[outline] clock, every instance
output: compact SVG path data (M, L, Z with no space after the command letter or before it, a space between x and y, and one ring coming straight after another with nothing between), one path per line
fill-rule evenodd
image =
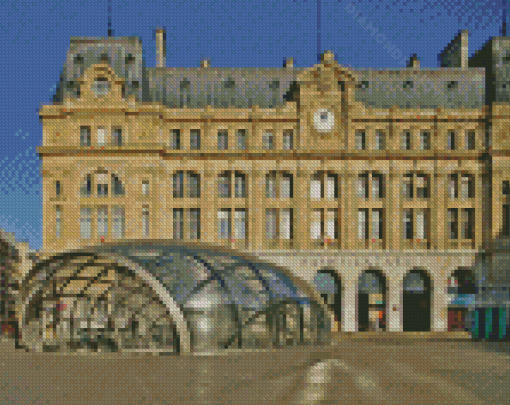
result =
M331 131L334 127L334 114L331 110L325 109L318 109L314 114L314 125L315 129L319 132L326 133Z

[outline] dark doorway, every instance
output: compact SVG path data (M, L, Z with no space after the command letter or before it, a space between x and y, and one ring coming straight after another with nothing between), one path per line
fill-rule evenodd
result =
M325 269L317 272L314 281L315 286L319 293L334 315L338 330L341 328L341 281L337 274L334 270Z
M431 321L431 285L430 278L426 272L419 270L413 270L408 272L404 279L403 292L403 332L417 331L416 332L430 331Z
M382 331L386 330L386 281L384 276L379 270L367 270L360 275L358 286L358 298L357 296L358 305L357 309L358 327L358 331Z

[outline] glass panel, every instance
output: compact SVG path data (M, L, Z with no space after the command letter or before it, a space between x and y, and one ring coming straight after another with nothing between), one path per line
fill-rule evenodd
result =
M426 239L427 237L427 218L426 211L420 210L416 212L417 216L416 220L417 230L417 239Z
M337 239L337 210L335 209L329 209L326 213L326 231L325 238L328 239Z
M90 239L91 237L91 232L92 212L91 208L81 208L80 222L81 230L81 239Z
M218 181L220 182L218 184L219 188L219 196L222 198L230 198L230 178L231 177L226 174L220 176Z
M106 143L106 129L103 128L99 128L97 132L97 137L98 141L97 141L99 146L104 146Z
M237 145L239 150L245 150L246 148L246 137L245 130L238 130L237 135Z
M222 210L218 212L218 223L219 239L229 239L230 237L230 210Z
M184 178L184 173L180 172L173 174L173 197L176 198L183 198L183 194L184 186L183 188Z
M284 209L281 211L280 226L280 231L281 239L286 240L288 240L292 238L292 209Z
M98 215L97 222L98 224L97 229L98 237L102 237L100 236L107 237L108 235L108 207L99 207L98 210Z
M191 130L190 133L190 149L193 150L200 150L201 147L200 130Z
M201 220L200 213L200 209L198 208L196 209L190 209L190 239L200 239Z
M184 237L184 222L183 218L184 214L183 209L173 209L173 239L183 239Z
M362 209L358 211L358 239L366 239L367 237L367 221L368 211L364 209Z
M272 173L266 176L266 198L276 198L276 174Z
M276 238L277 234L276 229L276 209L266 209L266 239L271 240L277 239Z
M235 234L234 238L240 240L244 240L245 238L246 226L246 211L244 210L236 210L235 213Z
M335 197L336 199L336 190L337 186L336 177L337 176L329 175L325 177L326 189L326 199L332 201L330 200L334 200Z
M281 177L281 179L280 198L290 198L292 197L291 192L291 187L292 179L291 175L285 174Z
M122 239L124 238L125 226L125 215L124 208L122 207L113 207L113 238L118 239Z
M244 198L246 197L245 188L245 175L243 174L236 174L235 177L235 197L238 198Z
M188 174L188 187L189 197L192 198L200 198L200 176L197 174L192 173Z
M381 237L382 229L381 225L382 217L381 213L382 214L380 210L372 210L372 239L382 239Z
M311 178L310 189L310 198L313 200L320 200L321 198L321 182L320 178L316 177Z
M284 131L283 136L283 149L286 150L292 150L293 148L293 135L292 131Z
M313 210L311 214L311 228L310 232L311 236L311 239L316 240L320 239L321 237L321 210Z

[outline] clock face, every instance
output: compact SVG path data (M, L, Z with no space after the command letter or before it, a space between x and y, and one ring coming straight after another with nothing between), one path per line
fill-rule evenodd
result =
M330 132L334 127L334 116L333 112L327 109L318 109L314 114L314 125L315 129L319 132Z

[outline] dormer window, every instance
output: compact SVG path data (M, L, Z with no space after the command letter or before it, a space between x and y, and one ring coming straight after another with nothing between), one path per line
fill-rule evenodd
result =
M448 89L456 89L458 86L458 82L456 81L449 81L447 85Z
M269 83L269 87L271 90L275 90L279 89L280 85L280 82L278 80L274 80Z
M109 84L108 79L104 78L96 78L94 82L93 90L96 96L103 96L108 94Z
M109 59L108 54L106 53L102 53L100 57L101 62L103 62L108 63Z
M125 62L126 64L130 64L134 63L135 59L133 55L130 52L125 58Z
M75 56L74 61L77 64L82 64L84 61L84 57L80 54L79 54Z
M403 88L406 89L410 89L414 87L414 85L413 81L405 81L403 84Z
M188 90L190 90L190 81L187 79L185 79L181 81L180 86L181 91Z
M224 87L227 89L231 89L235 88L235 81L230 77L225 81L224 82Z
M367 89L369 86L369 82L367 81L363 81L357 85L358 88L363 89Z

